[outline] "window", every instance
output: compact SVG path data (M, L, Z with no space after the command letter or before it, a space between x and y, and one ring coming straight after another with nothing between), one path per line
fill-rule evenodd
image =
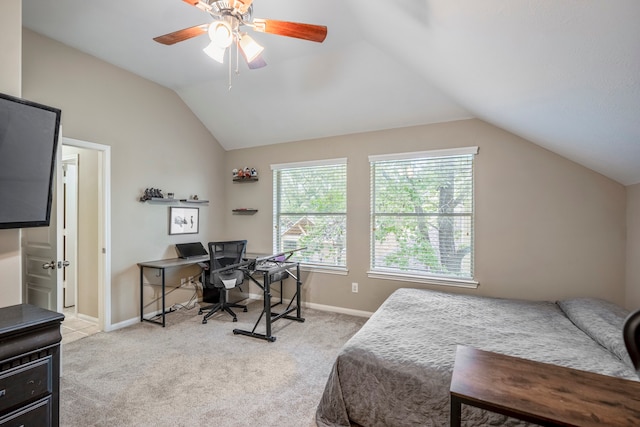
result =
M330 268L346 268L346 159L334 159L325 161L272 165L274 184L274 252L280 252L304 248L294 253L292 258L307 265Z
M433 279L443 281L473 282L473 224L474 220L473 169L474 156L477 152L477 147L459 149L376 156L370 156L371 180L371 277L380 277L397 275L419 279Z

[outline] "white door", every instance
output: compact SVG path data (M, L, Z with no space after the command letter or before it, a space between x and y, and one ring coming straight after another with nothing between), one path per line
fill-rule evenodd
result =
M78 154L72 155L67 155L63 157L63 169L64 177L63 182L64 190L64 214L63 249L64 257L70 264L63 272L63 287L64 291L63 304L65 308L76 306L77 282L77 230L78 212L77 205L78 195L77 174Z
M62 229L63 211L62 213L63 203L57 203L58 195L62 194L62 180L56 179L62 175L61 144L59 144L56 156L56 169L49 227L22 228L23 289L25 293L23 297L24 302L54 311L62 312L62 296L58 289L58 285L62 280L62 275L65 262L62 258L62 239L57 239L57 230Z

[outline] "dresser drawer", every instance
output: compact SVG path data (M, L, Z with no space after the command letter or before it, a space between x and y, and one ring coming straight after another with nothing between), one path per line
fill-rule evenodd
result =
M51 426L52 416L52 400L51 396L47 396L47 397L37 401L23 408L21 408L2 417L0 417L0 427L44 427Z
M22 403L52 393L52 357L48 356L6 371L0 372L0 413L5 410L21 404Z

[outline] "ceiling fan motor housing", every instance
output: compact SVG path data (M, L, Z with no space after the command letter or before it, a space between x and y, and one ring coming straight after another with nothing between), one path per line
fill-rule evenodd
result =
M242 13L240 9L231 5L237 3L236 1L212 0L206 0L205 2L210 6L207 11L210 15L216 19L221 19L225 17L233 17L241 25L244 23L251 23L253 11L253 6L252 4L247 8L245 13Z

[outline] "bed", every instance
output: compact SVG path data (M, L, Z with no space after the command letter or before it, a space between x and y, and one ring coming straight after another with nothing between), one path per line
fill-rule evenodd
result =
M449 425L449 389L457 344L524 358L634 380L639 379L624 346L622 327L627 311L609 302L588 298L569 299L556 302L538 302L482 297L419 289L402 288L393 293L341 350L334 364L316 413L317 426L432 426L437 427ZM503 425L508 426L524 426L528 424L511 418L465 406L462 413L467 426Z

